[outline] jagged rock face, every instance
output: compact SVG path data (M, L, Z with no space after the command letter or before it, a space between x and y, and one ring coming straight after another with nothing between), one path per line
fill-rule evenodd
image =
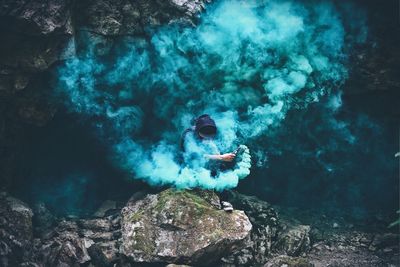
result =
M77 33L85 32L84 38L86 43L97 43L101 40L111 42L118 36L135 35L142 35L146 27L164 24L174 20L182 20L191 23L198 13L203 10L207 1L203 0L190 1L186 0L154 1L125 1L121 0L115 1L109 0L93 1L52 0L44 2L39 0L28 1L24 0L8 0L2 2L0 8L0 33L2 37L2 42L0 52L0 95L5 93L13 94L26 88L31 81L35 79L36 74L47 70L56 62L75 55L75 43L83 42Z
M310 232L311 228L307 225L291 225L283 227L285 228L280 234L279 238L277 242L277 250L278 250L290 256L299 256L303 254L309 250L311 242L310 241Z
M273 242L275 242L280 228L280 222L277 213L269 203L262 201L255 197L242 195L234 191L228 191L226 197L234 206L236 208L244 210L248 216L253 226L253 229L251 233L251 238L246 247L240 251L233 254L223 259L225 263L236 265L257 265L265 263L270 255L273 247Z
M31 28L24 28L25 31L30 34L48 34L56 31L63 32L72 30L69 21L70 18L68 14L70 5L73 1L67 0L37 1L15 0L7 0L2 2L2 8L0 11L0 16L8 16L17 19L21 23L30 23Z
M111 51L115 43L119 41L122 35L125 39L140 36L149 36L148 29L155 26L166 24L172 21L179 21L189 25L193 25L194 21L201 10L205 8L205 0L186 1L178 0L160 1L162 0L144 1L103 0L99 1L82 1L76 2L74 14L80 13L75 18L75 42L77 52L82 51L86 52L88 48L95 53L99 55L106 55Z
M45 266L78 266L87 262L91 259L90 258L86 249L84 240L80 238L78 230L79 229L76 223L71 221L62 221L49 235L42 240L36 240L35 254L38 262L39 262Z
M63 219L60 221L56 222L57 218L50 213L43 203L38 203L34 206L33 211L23 202L10 196L5 193L0 193L0 266L80 266L89 262L89 261L97 266L108 266L113 262L117 260L117 255L119 248L120 228L119 219L120 221L119 212L115 214L95 219L79 219L67 220Z
M201 0L196 0L192 1L186 0L175 0L163 1L159 0L151 1L145 1L101 0L99 1L85 1L77 2L77 9L81 10L81 16L77 17L77 24L80 30L85 31L89 31L98 34L107 36L130 35L144 34L146 27L165 24L173 20L182 19L192 23L193 18L205 7L205 3L211 1Z
M28 257L31 250L30 246L33 238L32 223L32 218L33 214L31 209L26 204L19 200L9 196L3 192L0 195L0 266L17 266L17 264L23 261Z
M59 224L40 239L35 239L34 254L32 261L44 266L79 266L86 263L91 262L98 266L106 266L110 265L117 260L118 246L118 239L120 238L119 223L119 217L109 216L110 217L95 219L82 219L74 221L62 220Z
M122 240L121 253L137 262L169 262L195 264L208 264L218 261L222 256L235 252L245 245L249 237L252 226L248 218L243 211L235 210L231 213L221 210L211 203L218 198L211 193L209 199L202 197L194 191L177 191L170 189L156 195L148 195L142 200L135 202L128 202L127 206L122 210Z
M270 266L280 266L283 264L288 264L288 266L295 266L299 263L301 267L304 261L300 258L291 258L293 257L302 256L310 250L311 242L310 238L311 227L300 223L295 220L285 220L279 217L277 211L268 203L253 196L248 196L232 191L228 191L223 195L228 201L232 202L235 208L243 209L249 217L253 227L250 237L250 239L245 248L222 259L226 266L257 266L269 262ZM286 256L282 258L275 258L282 255ZM270 263L271 258L273 259Z
M67 0L53 0L48 2L38 1L4 1L0 9L0 32L3 41L1 45L0 56L0 64L1 76L0 83L0 94L16 94L27 87L32 81L37 73L45 71L55 62L63 58L64 50L68 42L72 37L71 12L70 8L71 2Z

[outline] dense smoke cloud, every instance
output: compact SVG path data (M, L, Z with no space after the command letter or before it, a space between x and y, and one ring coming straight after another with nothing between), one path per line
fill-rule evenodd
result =
M120 42L110 56L99 56L91 46L78 57L70 60L59 70L58 90L63 96L69 109L91 119L99 131L99 136L112 147L112 157L119 166L127 170L135 178L143 179L153 185L169 184L179 188L196 187L222 189L236 187L240 179L248 175L250 166L248 157L234 170L221 172L218 177L212 177L209 171L197 164L185 165L179 161L179 137L194 116L207 113L214 118L218 127L217 144L222 152L230 152L240 144L247 144L258 167L266 165L268 148L262 146L264 140L274 137L275 130L282 126L288 113L307 109L310 104L319 102L322 97L333 97L326 103L336 110L341 105L338 93L347 76L346 53L353 41L363 41L365 33L364 28L352 25L350 29L363 33L345 41L346 33L342 18L347 6L337 7L330 2L307 3L274 0L259 4L242 1L219 1L209 6L196 27L175 23L154 29L147 29L151 39L126 38ZM345 124L337 121L329 121L351 143L355 141Z

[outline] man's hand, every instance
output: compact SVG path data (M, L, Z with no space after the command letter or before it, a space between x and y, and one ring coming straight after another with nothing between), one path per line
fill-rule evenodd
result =
M231 162L235 159L236 155L237 154L231 153L225 153L227 154L220 155L220 160L227 162Z
M235 159L236 155L235 153L225 153L227 154L218 155L220 154L214 155L207 155L209 154L204 155L207 159L216 160L218 160L226 162L231 162Z

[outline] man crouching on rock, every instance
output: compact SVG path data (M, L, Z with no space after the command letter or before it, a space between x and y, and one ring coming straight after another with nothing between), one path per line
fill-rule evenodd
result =
M203 163L205 168L209 169L211 173L211 176L216 177L219 171L227 170L233 167L236 156L236 152L221 154L214 141L214 139L217 133L217 127L215 121L207 114L203 114L194 120L194 125L183 132L181 139L180 145L183 155L185 163L193 167L198 167L199 164ZM231 204L223 201L222 206L225 211L232 211L233 209Z

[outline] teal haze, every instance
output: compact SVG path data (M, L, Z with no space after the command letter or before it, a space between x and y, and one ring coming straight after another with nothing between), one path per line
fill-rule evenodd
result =
M206 168L191 168L179 162L179 137L194 116L207 113L215 119L218 126L217 144L222 152L230 152L240 144L245 144L249 147L253 160L253 168L264 168L268 166L268 154L279 153L279 146L264 146L262 141L274 139L278 131L284 127L288 112L303 114L309 107L322 100L326 118L325 123L339 136L342 144L350 146L357 144L357 136L353 135L345 121L336 120L333 116L341 107L341 89L347 78L348 53L354 44L365 41L366 33L362 15L353 23L345 27L342 16L348 16L349 5L337 6L328 1L312 3L295 1L282 1L274 0L261 5L252 4L245 1L219 1L209 6L196 27L182 23L175 23L157 28L148 28L149 39L133 38L126 37L120 41L112 55L100 56L91 44L75 58L69 60L58 71L57 91L70 112L80 114L82 119L90 121L97 130L98 137L110 147L110 159L121 169L125 170L132 179L141 179L152 185L168 185L180 188L190 188L197 187L220 190L237 187L239 180L249 175L250 164L246 164L241 171L222 172L218 177L212 177ZM331 172L336 168L323 161L323 151L336 148L328 143L312 156ZM268 170L264 175L268 180Z

